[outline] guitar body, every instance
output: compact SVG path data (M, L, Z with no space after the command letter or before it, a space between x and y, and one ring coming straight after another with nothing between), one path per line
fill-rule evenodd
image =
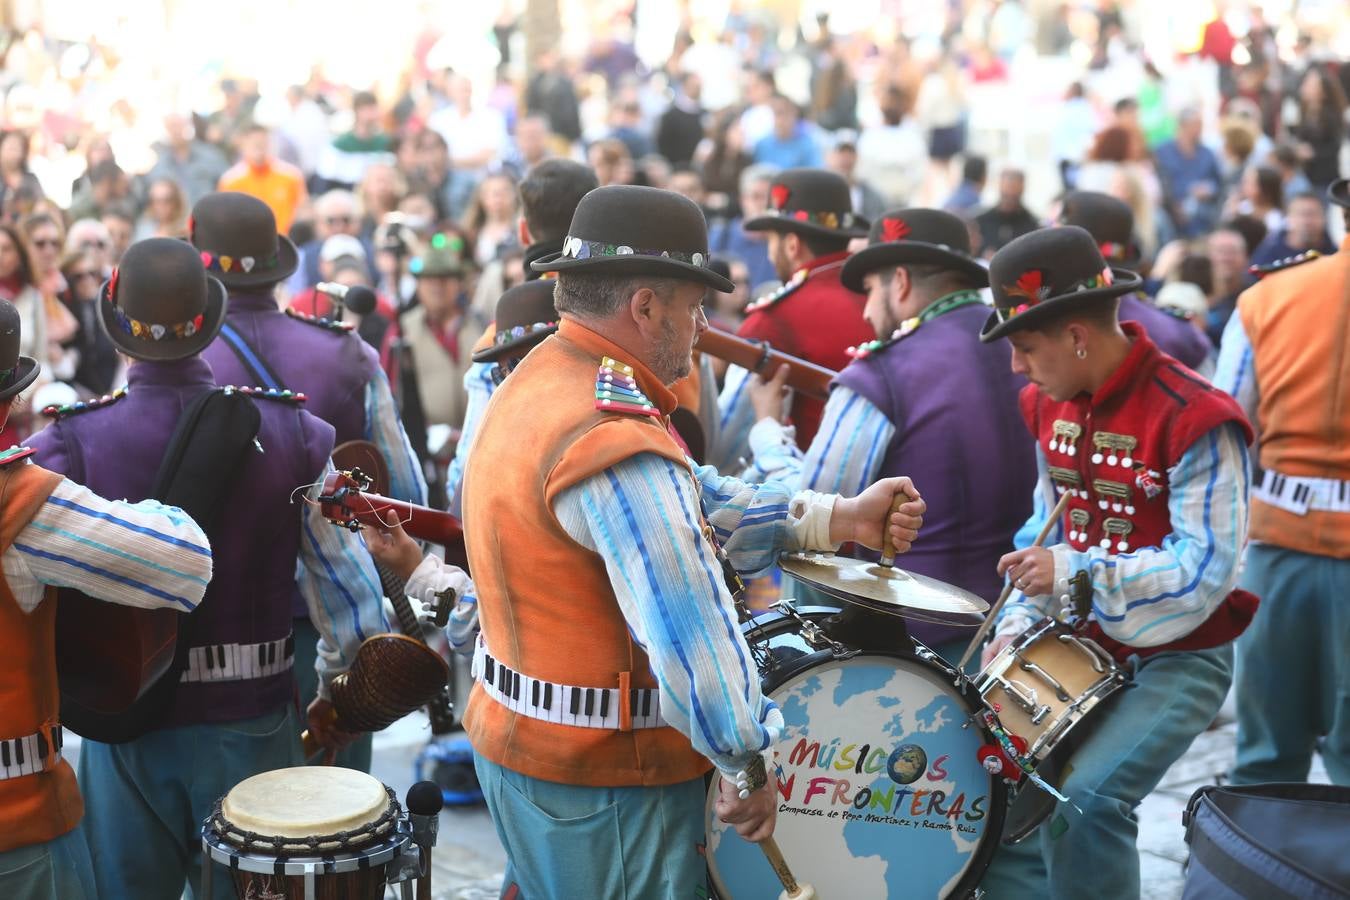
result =
M77 591L62 588L57 595L56 649L61 691L61 719L64 726L85 737L111 743L123 742L144 733L150 722L159 715L176 685L176 679L164 678L174 664L181 613L170 609L138 609L93 599Z

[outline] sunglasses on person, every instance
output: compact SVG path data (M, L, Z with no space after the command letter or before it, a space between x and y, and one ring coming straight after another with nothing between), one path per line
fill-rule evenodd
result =
M52 238L46 239L36 239L32 241L34 247L42 249L55 249L60 247L61 243L58 239Z
M329 216L324 219L325 224L332 226L350 224L353 220L353 216L341 215L336 216Z
M86 250L93 249L103 250L107 249L109 245L108 241L101 239L86 239L80 242L81 248Z

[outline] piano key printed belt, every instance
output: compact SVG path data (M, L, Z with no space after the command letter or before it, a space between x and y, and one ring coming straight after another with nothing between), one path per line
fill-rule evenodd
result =
M11 739L0 740L0 781L7 780L50 770L56 766L61 757L61 749L63 745L63 728L58 724L54 724L35 734Z
M294 649L294 636L289 635L283 639L249 644L217 644L191 648L188 652L188 663L180 678L180 683L193 683L249 680L277 675L290 669L293 665Z
M1341 513L1350 513L1350 482L1333 479L1285 475L1273 470L1264 470L1259 486L1252 490L1253 495L1268 504L1297 515L1305 515L1310 511L1323 511Z
M516 714L556 724L623 731L624 691L618 688L577 687L530 677L504 666L490 654L480 633L475 649L472 668L473 675L487 695ZM653 689L628 689L627 706L631 720L630 729L644 729L667 726L659 711L659 690Z

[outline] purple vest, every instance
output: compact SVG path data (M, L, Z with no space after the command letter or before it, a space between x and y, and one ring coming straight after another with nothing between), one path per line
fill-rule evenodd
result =
M258 439L265 452L251 455L237 481L234 494L212 536L213 575L200 611L194 614L192 645L251 643L284 639L292 630L291 602L297 591L295 579L304 505L290 502L295 487L313 482L323 471L333 446L333 428L290 402L256 399L262 418ZM104 496L136 501L149 497L157 471L180 414L192 399L215 386L208 365L198 357L175 362L138 362L129 370L127 395L116 402L59 419L29 440L41 464ZM180 684L164 726L235 721L260 715L292 700L294 691L292 669L251 680Z
M230 294L226 322L235 329L281 381L280 385L260 385L266 387L281 387L306 394L305 410L334 427L338 444L368 438L364 392L379 368L377 352L352 332L336 332L322 326L294 318L280 311L272 294ZM253 385L255 380L222 335L217 337L202 353L219 384Z
M1119 310L1119 320L1124 321L1136 321L1143 327L1151 340L1166 353L1193 370L1201 366L1209 356L1211 345L1207 337L1188 322L1170 314L1138 296L1131 294L1122 298Z
M896 560L900 567L962 587L993 603L1003 586L995 568L1000 556L1012 550L1013 535L1029 518L1037 476L1034 444L1022 420L1017 399L1025 380L1011 372L1009 343L982 344L977 336L988 314L987 306L977 304L957 308L926 322L905 338L846 367L834 381L855 391L887 415L896 433L886 450L879 476L909 475L927 503L923 529L910 551ZM925 643L936 644L973 636L972 630L910 621L910 632Z

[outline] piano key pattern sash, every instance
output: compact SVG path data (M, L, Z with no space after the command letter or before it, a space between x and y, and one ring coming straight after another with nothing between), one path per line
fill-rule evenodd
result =
M54 768L60 759L63 742L63 731L60 725L53 725L35 734L12 739L0 740L0 780L7 780L46 771Z
M294 648L294 636L289 635L282 639L250 644L217 644L191 648L188 652L188 662L179 683L194 683L248 680L273 676L289 670L293 666Z
M512 670L495 659L488 651L480 634L475 650L472 673L487 695L516 714L560 725L615 730L621 729L622 693L618 688L579 687L537 679ZM659 691L655 689L630 689L628 699L632 729L658 728L667 726L659 711Z
M1306 515L1308 511L1323 511L1341 513L1350 513L1350 482L1332 479L1284 475L1274 470L1265 470L1258 486L1253 489L1253 495L1270 505L1298 515Z

